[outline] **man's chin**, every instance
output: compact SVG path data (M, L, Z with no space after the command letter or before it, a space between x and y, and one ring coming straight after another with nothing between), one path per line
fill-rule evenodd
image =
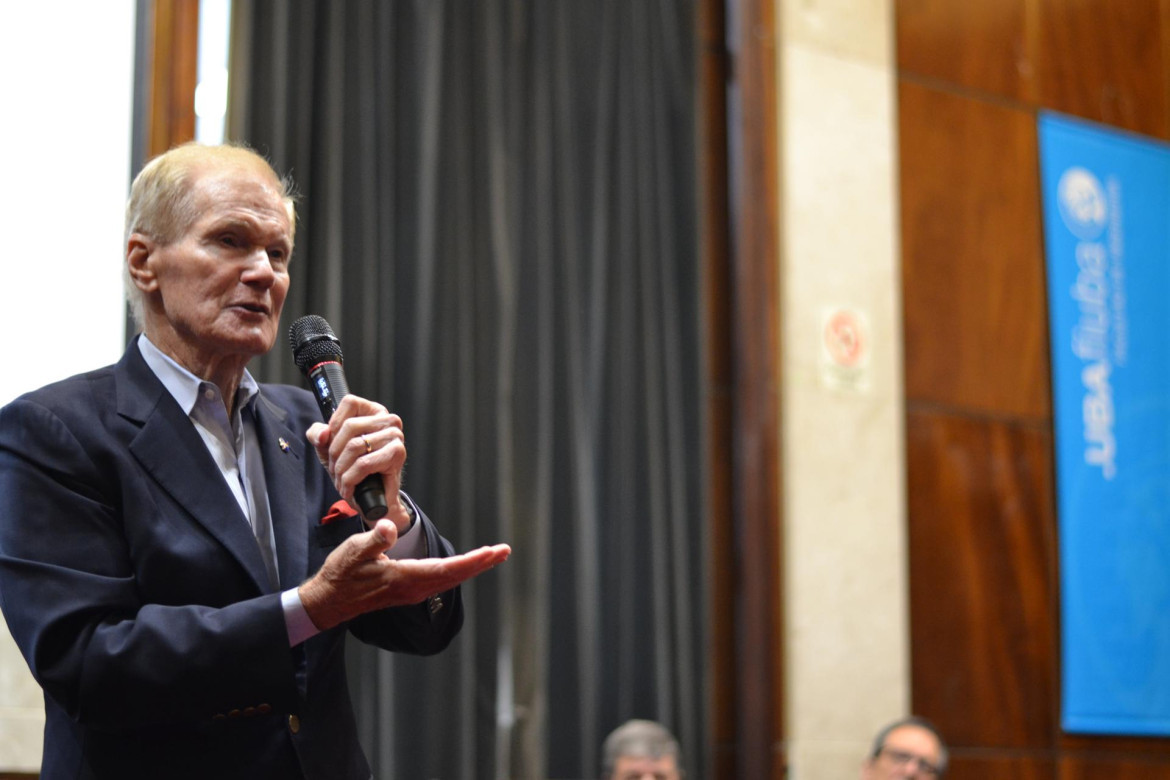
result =
M273 348L276 338L275 328L267 329L252 332L232 334L220 340L221 348L225 351L246 356L250 359L267 353Z

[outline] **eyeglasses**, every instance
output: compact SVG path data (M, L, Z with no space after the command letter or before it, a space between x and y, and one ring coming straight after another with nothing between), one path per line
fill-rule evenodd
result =
M941 772L939 768L920 756L893 748L883 747L880 753L885 756L895 765L899 767L907 766L913 762L918 766L915 771L931 778L941 778Z

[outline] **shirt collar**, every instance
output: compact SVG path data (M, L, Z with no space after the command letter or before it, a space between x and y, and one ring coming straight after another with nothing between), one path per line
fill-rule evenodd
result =
M150 341L145 334L141 334L138 340L138 347L147 365L177 402L184 413L190 415L196 404L202 385L209 384L179 364ZM237 393L235 409L243 409L259 391L258 383L245 368Z

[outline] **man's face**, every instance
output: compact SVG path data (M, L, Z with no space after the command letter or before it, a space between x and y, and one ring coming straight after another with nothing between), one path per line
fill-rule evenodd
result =
M941 746L937 738L928 730L915 725L906 725L893 730L887 737L880 753L863 764L861 780L898 780L906 778L917 780L933 780L939 776L938 769L941 758Z
M623 756L617 759L612 776L612 780L679 780L680 776L675 757L667 756L655 759L642 757Z
M146 333L157 345L193 370L226 359L244 364L252 357L266 352L274 345L280 316L289 285L288 265L291 248L291 224L288 212L271 175L258 169L212 164L193 173L192 194L198 216L183 236L164 246L144 238L145 251L143 265L149 273L135 279L145 292L147 309Z

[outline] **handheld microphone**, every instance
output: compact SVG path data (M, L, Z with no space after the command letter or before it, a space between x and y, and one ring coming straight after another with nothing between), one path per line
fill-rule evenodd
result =
M306 315L296 320L290 327L289 336L295 363L307 379L324 418L327 423L343 397L350 394L343 370L343 358L340 342L325 319L316 315ZM380 474L371 474L364 478L355 489L354 498L364 518L369 521L377 521L389 512Z

